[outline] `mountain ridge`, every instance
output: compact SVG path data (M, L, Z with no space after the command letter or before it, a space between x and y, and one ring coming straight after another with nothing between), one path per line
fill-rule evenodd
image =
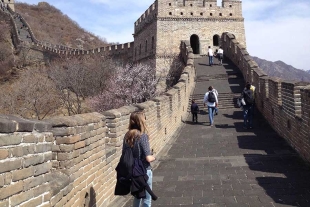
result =
M253 59L264 72L269 76L274 77L278 77L285 80L296 81L309 82L310 84L310 70L308 71L298 69L292 66L287 64L281 60L275 61L274 62L263 59L253 56L252 57Z

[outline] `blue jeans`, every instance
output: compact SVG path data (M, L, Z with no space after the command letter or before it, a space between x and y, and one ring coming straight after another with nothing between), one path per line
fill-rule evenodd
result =
M219 111L217 106L216 108L215 106L215 114L218 114L218 110Z
M243 109L244 123L244 127L253 127L253 107L255 106L251 105L249 106L245 105L244 107L243 105Z
M209 65L213 65L213 56L209 56Z
M151 207L151 203L152 199L149 193L147 191L146 194L146 198L144 199L140 199L134 198L133 205L133 207L140 207L142 202L142 205L143 203L142 207ZM147 174L149 178L147 182L147 183L150 187L152 190L152 177L153 175L152 170L147 170Z
M214 117L215 107L212 107L208 106L208 111L209 115L210 125L212 125L214 121Z

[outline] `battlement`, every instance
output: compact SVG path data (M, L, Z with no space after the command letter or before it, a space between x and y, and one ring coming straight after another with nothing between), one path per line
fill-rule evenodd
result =
M164 1L160 2L159 7L158 17L162 17L185 18L214 18L219 19L232 18L230 19L237 18L242 18L242 1L235 1L223 0L221 6L217 6L217 0L202 0L198 1L188 0L179 0L174 2L170 1Z
M222 42L225 56L232 60L237 67L241 70L245 80L251 82L255 87L255 98L256 106L276 132L282 137L286 139L289 144L306 160L310 163L310 143L309 139L310 133L310 83L283 80L278 78L269 77L263 70L259 68L256 62L254 62L242 44L239 44L234 35L225 32L222 37L223 41Z
M157 7L158 9L157 2L156 0L146 11L145 11L135 23L134 25L135 27L135 34L140 32L146 25L150 24L156 20L157 12Z

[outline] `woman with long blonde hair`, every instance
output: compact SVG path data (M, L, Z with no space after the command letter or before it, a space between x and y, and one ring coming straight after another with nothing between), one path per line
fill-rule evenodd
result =
M147 171L148 179L147 183L152 189L152 169L150 163L156 159L152 154L150 149L149 138L147 134L147 127L145 121L145 114L142 112L133 112L130 116L128 131L125 136L124 139L123 150L125 142L131 147L133 151L133 156L140 159L142 161L143 165ZM146 191L146 198L140 199L134 198L133 207L138 207L142 204L143 207L151 207L151 201L152 199L150 194Z

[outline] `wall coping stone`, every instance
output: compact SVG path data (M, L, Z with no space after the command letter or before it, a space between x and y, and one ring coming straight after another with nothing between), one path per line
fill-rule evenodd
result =
M155 107L155 102L151 100L148 101L134 105L137 107L141 110L145 110L153 107L154 105Z
M161 97L157 97L151 100L155 101L153 102L161 102L169 100L169 97L167 96L159 96Z
M245 48L240 48L239 46L243 46L242 45L238 45L238 46L240 49L240 52L244 55L249 55L249 54Z
M269 80L276 83L280 83L284 80L276 77L269 77Z
M111 109L113 110L104 111L103 114L108 119L120 118L121 117L121 113L116 109Z
M301 89L301 91L307 93L310 98L310 85L307 86Z
M54 117L46 121L51 124L53 125L51 126L55 128L58 127L68 127L81 126L93 123L96 123L101 121L105 119L104 116L96 112L93 113L81 114L71 116L61 117Z
M172 87L176 89L180 89L186 86L186 83L184 82L180 82L174 86Z
M235 39L235 36L234 35L230 33L226 33L229 38L231 39Z
M0 115L0 133L4 133L23 132L33 132L31 131L45 132L51 130L52 126L52 125L47 122L43 121L35 120L30 120L11 115Z
M169 96L173 96L178 93L178 89L177 89L171 88L173 89L168 90L165 94Z
M254 72L260 77L265 76L269 76L260 68L257 68L253 69L253 71Z
M189 50L188 59L194 59L194 55L191 50L190 52Z
M248 62L253 61L251 57L252 56L247 55L243 57L245 58L244 59Z

